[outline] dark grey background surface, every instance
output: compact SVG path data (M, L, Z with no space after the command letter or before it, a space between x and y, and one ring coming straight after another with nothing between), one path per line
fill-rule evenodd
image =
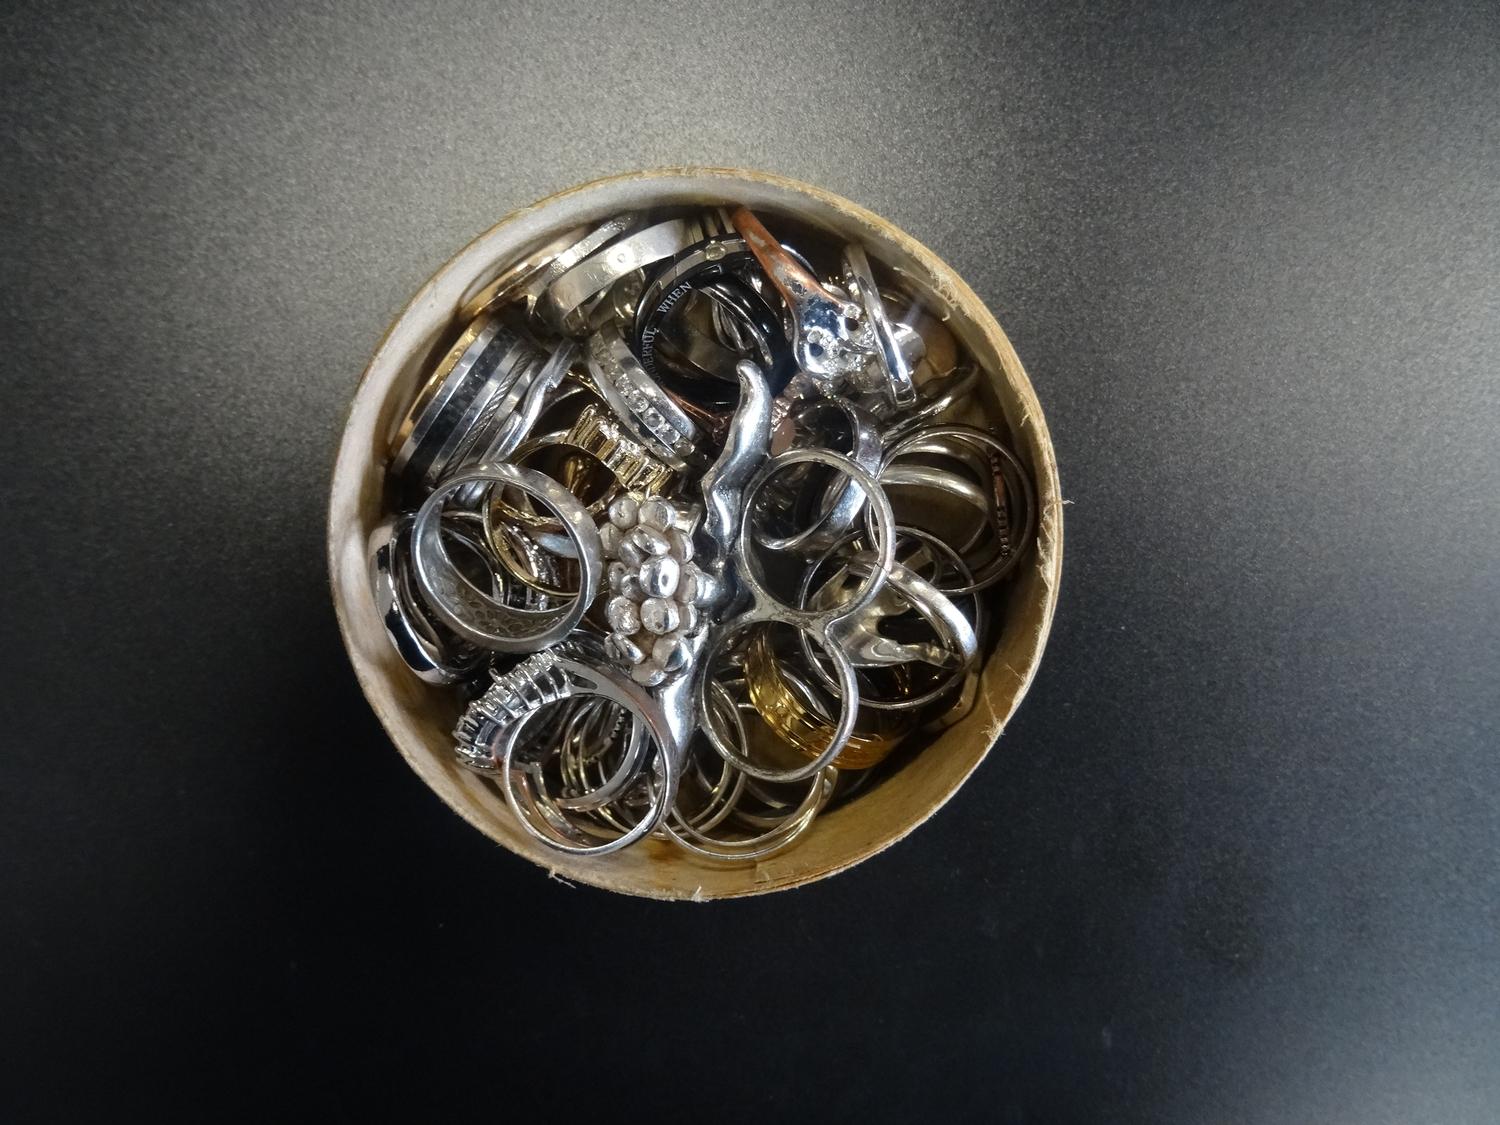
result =
M1500 91L1500 18L1493 3L786 5L211 4L11 4L0 21L4 550L0 682L0 962L5 968L0 1115L11 1121L405 1110L410 1118L809 1120L1488 1122L1500 1117L1500 510ZM1062 602L1042 673L999 749L942 815L892 852L825 884L759 901L673 908L560 886L470 831L409 773L363 703L338 641L323 573L325 488L347 397L382 328L440 261L511 208L570 183L633 167L696 162L764 167L819 183L879 211L945 256L998 312L1046 405L1070 502Z

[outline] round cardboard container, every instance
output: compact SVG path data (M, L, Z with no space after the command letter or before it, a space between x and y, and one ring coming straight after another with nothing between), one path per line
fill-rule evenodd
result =
M704 900L750 895L797 887L848 868L899 841L941 807L982 761L1020 702L1038 667L1058 596L1062 550L1062 512L1055 457L1040 405L1016 353L991 314L963 281L937 256L883 219L847 200L798 181L746 170L678 168L619 175L570 189L513 213L469 244L427 282L390 327L356 388L338 452L331 489L328 548L333 597L342 635L361 687L396 747L414 770L452 809L490 838L564 879L650 898ZM440 346L457 330L456 310L520 254L569 228L636 208L743 203L769 219L790 214L866 247L871 257L902 273L907 284L938 313L987 373L983 407L992 419L1004 419L1017 455L1034 473L1038 506L1037 539L1031 553L997 594L1002 626L983 667L974 709L882 782L822 816L792 848L752 866L711 866L650 838L617 854L588 860L553 852L518 829L497 789L455 763L450 734L461 710L453 691L424 685L403 666L383 632L370 587L366 545L383 512L388 439Z

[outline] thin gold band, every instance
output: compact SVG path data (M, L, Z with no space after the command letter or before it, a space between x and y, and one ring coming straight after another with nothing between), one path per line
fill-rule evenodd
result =
M745 651L744 674L750 701L766 725L789 746L805 757L816 758L828 745L835 732L835 725L808 706L785 677L780 663L771 649L768 631L760 630L750 641ZM855 770L869 768L880 762L914 726L912 719L900 712L878 712L874 729L862 730L857 722L847 744L831 764L838 768Z

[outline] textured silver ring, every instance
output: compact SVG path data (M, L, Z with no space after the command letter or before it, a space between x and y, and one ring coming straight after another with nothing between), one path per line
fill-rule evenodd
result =
M506 464L494 464L451 478L428 497L417 514L413 532L413 564L422 595L435 614L464 639L488 649L511 652L533 652L563 639L582 619L600 584L602 573L602 550L597 529L583 505L562 485L537 471ZM525 610L507 605L474 587L451 562L442 543L440 524L443 505L447 499L471 484L486 484L524 492L552 511L575 550L579 568L579 589L573 600L545 610Z

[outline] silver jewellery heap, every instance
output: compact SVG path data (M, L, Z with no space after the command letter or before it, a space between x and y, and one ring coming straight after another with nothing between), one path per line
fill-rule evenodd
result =
M851 800L973 706L984 656L1002 622L992 589L1012 577L1026 556L1037 525L1032 480L985 409L979 364L942 325L942 308L861 247L798 223L795 251L771 232L786 220L726 205L621 214L548 236L470 290L441 359L423 377L389 443L387 517L370 538L370 582L394 655L422 683L460 692L465 705L453 733L455 761L488 782L525 834L555 851L593 858L654 837L702 864L750 864L798 843L827 807Z

